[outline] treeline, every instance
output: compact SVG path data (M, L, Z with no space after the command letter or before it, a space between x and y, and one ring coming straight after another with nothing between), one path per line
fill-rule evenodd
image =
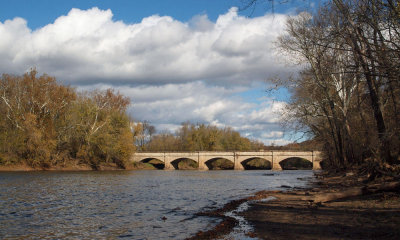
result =
M315 14L303 13L288 20L286 33L279 38L279 48L301 64L306 66L299 76L282 83L293 91L293 96L285 114L285 122L294 123L297 128L306 129L317 140L322 142L327 157L326 166L344 169L367 162L382 169L387 169L399 162L400 146L400 6L398 1L386 0L332 0L319 9Z
M264 149L267 150L289 151L319 151L323 150L321 142L314 139L310 139L312 140L306 140L302 142L296 143L298 142L287 143L289 144L279 146L277 145L269 146L265 146Z
M47 75L37 76L36 70L32 70L22 76L2 75L0 82L0 165L26 164L35 168L49 168L53 166L67 166L73 164L87 164L96 169L103 163L113 163L124 168L134 149L132 142L133 136L131 131L129 118L125 111L129 103L129 99L111 90L79 93L73 88L58 84L54 78Z
M257 151L264 148L264 144L260 142L243 137L236 131L229 127L221 129L213 125L197 124L192 124L188 122L182 123L181 127L177 130L175 134L165 132L155 135L155 128L147 122L142 123L137 123L134 128L134 133L138 150L143 151L224 151L235 150L240 151L255 150Z

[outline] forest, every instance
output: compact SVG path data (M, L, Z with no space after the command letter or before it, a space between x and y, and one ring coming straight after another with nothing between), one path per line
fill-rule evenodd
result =
M85 164L96 170L102 164L112 163L124 169L134 149L132 142L133 135L130 129L130 119L125 110L130 103L129 99L111 89L104 91L78 92L73 88L58 84L55 78L47 75L38 76L37 71L33 69L21 76L3 74L0 80L0 116L0 165L19 165L24 164L33 168L49 168L55 166L67 166L79 164Z

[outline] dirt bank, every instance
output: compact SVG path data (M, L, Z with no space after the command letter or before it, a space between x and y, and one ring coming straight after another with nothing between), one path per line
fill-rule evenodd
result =
M366 184L366 177L362 177L351 174L342 174L334 176L319 175L318 180L312 188L306 190L280 191L261 191L250 197L228 203L223 208L208 212L202 212L197 215L203 216L218 217L222 219L221 223L208 231L198 233L189 239L225 239L224 236L231 232L237 224L236 220L230 217L226 217L225 213L236 208L242 203L246 201L250 202L250 209L238 214L245 218L254 228L253 232L245 233L250 237L261 239L392 239L400 239L400 199L399 188L400 184L392 179L383 179L379 181ZM258 201L270 197L275 197L275 199L267 202Z
M114 163L103 163L99 165L97 169L95 169L91 166L87 164L80 164L71 164L62 166L62 165L53 166L45 168L39 168L41 167L34 168L25 164L0 166L0 172L16 171L97 171L126 170L150 170L157 169L152 166L153 165L141 163L130 164L123 169Z
M317 186L307 191L272 192L265 191L257 193L254 198L260 199L272 196L277 197L273 201L252 203L249 210L241 214L254 228L254 232L250 234L260 239L400 239L400 198L398 185L394 188L388 188L375 191L361 191L361 195L357 194L357 189L367 189L367 186L384 186L388 180L365 184L365 177L343 176L321 177ZM333 196L340 199L324 202Z
M30 166L24 164L20 164L18 165L14 165L0 166L0 172L18 172L23 171L21 172L38 171L87 171L94 170L88 165L77 165L61 166L57 166L46 168L34 168Z

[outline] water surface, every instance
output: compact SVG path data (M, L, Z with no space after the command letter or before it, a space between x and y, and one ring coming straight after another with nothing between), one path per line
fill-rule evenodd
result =
M204 231L215 225L220 220L206 217L194 217L195 212L220 207L231 200L246 197L257 191L262 190L282 189L282 185L294 187L305 187L313 175L313 171L287 171L275 172L263 170L264 171L125 171L51 172L0 172L0 239L113 239L117 238L128 239L183 239L192 235L200 230Z

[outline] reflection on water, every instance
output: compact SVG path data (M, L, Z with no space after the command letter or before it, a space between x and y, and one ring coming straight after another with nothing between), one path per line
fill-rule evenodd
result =
M209 208L220 207L230 200L244 197L259 190L272 189L278 189L283 185L295 187L303 187L312 176L312 171L284 171L280 172L262 171L126 171L90 172L26 172L16 173L6 172L0 173L0 239L56 239L60 238L75 239L104 239L115 238L138 239L183 239L201 230L206 230L215 225L218 220L205 217L194 217L194 213Z

